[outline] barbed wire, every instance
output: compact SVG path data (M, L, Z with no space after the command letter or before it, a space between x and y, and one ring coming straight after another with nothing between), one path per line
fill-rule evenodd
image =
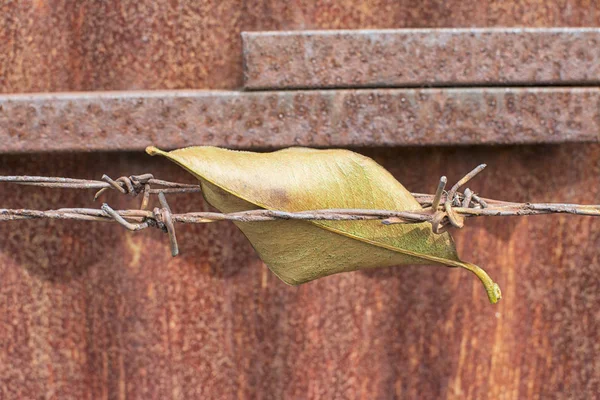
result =
M482 198L467 188L462 194L458 190L483 170L487 165L481 164L458 181L449 191L445 191L447 180L445 176L440 179L435 194L411 193L420 205L420 209L406 211L359 209L329 209L289 212L276 210L258 209L230 213L200 212L173 214L166 199L166 194L187 193L202 193L201 185L176 183L157 179L151 174L125 176L114 180L104 174L101 181L69 178L30 176L0 176L0 182L51 188L96 189L95 200L105 191L110 190L133 196L143 195L140 209L130 210L114 210L105 202L100 209L84 208L63 208L45 211L25 209L0 209L0 222L27 219L49 219L115 222L134 232L152 227L168 232L172 255L179 254L174 223L206 223L220 221L247 222L257 222L281 220L328 221L378 220L387 225L400 223L404 224L430 222L434 232L440 233L448 226L463 228L465 218L480 216L518 216L560 213L590 216L600 216L600 205L588 205L553 203L518 203ZM147 211L151 194L157 194L160 206Z

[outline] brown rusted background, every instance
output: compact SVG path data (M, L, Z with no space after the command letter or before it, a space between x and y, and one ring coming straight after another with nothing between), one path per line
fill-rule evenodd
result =
M230 223L178 228L182 256L171 259L165 237L159 232L128 233L118 226L86 223L28 221L0 225L0 399L194 398L431 399L592 399L600 392L600 314L599 310L600 222L586 217L542 216L521 218L475 220L455 236L462 257L484 266L503 287L504 298L496 307L488 304L480 284L466 271L433 267L403 267L334 276L291 289L268 272L241 234ZM597 1L562 1L543 4L537 1L386 1L252 2L232 1L184 2L162 1L47 1L1 2L0 7L0 91L19 92L121 89L234 88L242 84L241 30L344 28L511 26L599 26L600 18ZM439 176L446 173L452 182L479 162L487 162L490 168L470 186L486 196L519 201L552 201L600 203L600 147L597 143L493 147L355 148L379 161L412 191L432 191ZM35 174L94 178L151 171L163 179L190 181L190 177L174 165L136 153L0 155L0 174ZM4 186L0 186L1 207L53 208L63 206L92 206L91 193ZM203 207L199 196L179 196L172 201L172 207L182 212ZM112 192L106 197L115 208L138 205Z
M467 271L437 267L401 267L333 276L295 288L284 285L262 265L244 236L230 223L178 227L181 257L171 258L165 236L156 230L130 234L117 225L30 221L0 225L2 239L0 301L0 390L3 398L248 398L348 398L453 399L594 398L600 389L598 348L600 327L600 292L599 271L600 221L584 217L544 216L525 218L470 220L467 228L455 234L461 256L484 266L503 287L504 297L496 307L489 304L480 283ZM592 203L599 201L600 146L570 144L557 146L391 149L361 151L380 162L413 191L430 191L440 174L447 173L452 182L476 163L487 162L490 168L470 186L489 196L521 201L547 200ZM0 172L94 177L150 170L167 179L191 182L189 175L175 166L137 153L1 156ZM3 207L93 206L92 193L3 187ZM198 196L173 197L172 207L182 211L203 208ZM139 203L110 192L105 199L116 207L135 206Z
M7 0L0 3L0 92L19 92L146 89L198 89L207 88L230 89L242 86L242 43L240 37L241 31L332 29L404 28L521 26L530 27L596 27L600 25L600 8L596 0L563 0L543 2L536 0L421 0L294 0L290 1L270 0L211 0L202 2L177 0L108 0L104 1L46 0Z

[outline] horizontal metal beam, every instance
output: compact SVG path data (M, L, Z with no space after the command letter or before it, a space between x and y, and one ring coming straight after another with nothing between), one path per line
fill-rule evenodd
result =
M594 85L600 83L600 28L546 28L542 29L486 28L482 29L423 29L273 32L251 32L242 34L245 66L245 87L249 89L384 87L482 85L488 86L578 84Z
M176 91L130 92L104 92L0 96L0 152L140 150L151 144L168 149L193 145L211 145L238 148L271 148L301 145L308 146L380 146L502 144L579 142L596 142L600 131L600 88L467 88L461 89L390 89L254 92Z

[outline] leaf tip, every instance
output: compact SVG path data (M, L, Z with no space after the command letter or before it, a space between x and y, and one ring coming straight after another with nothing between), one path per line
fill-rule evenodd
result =
M147 154L152 155L150 156L161 155L166 155L166 152L163 151L154 146L147 146L145 150Z

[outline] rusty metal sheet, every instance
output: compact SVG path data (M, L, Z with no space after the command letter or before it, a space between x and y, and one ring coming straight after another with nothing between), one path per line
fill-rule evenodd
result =
M600 130L600 88L552 88L472 89L400 89L257 92L174 91L170 92L123 92L21 95L0 96L0 152L13 152L119 150L141 150L150 144L170 148L194 145L213 145L240 148L269 148L299 145L314 146L364 146L445 145L584 142L597 141Z
M228 222L177 227L181 256L171 258L165 234L157 230L132 233L115 224L62 221L24 221L0 224L0 397L7 400L44 398L73 399L335 399L339 398L476 400L483 399L595 399L600 391L600 360L597 352L600 341L600 256L600 219L553 214L552 216L470 219L465 229L452 232L462 257L485 267L503 289L504 298L495 306L490 305L483 290L472 274L457 268L410 266L340 274L295 287L285 285L264 266L240 231ZM565 145L441 148L358 149L372 157L414 192L432 192L443 173L453 182L478 163L487 162L490 167L469 185L481 194L498 199L600 203L600 145ZM104 173L114 177L134 172L151 172L160 178L193 183L191 175L171 163L139 153L3 155L0 159L0 174L33 174L97 178ZM0 206L37 208L92 206L92 192L0 185ZM205 209L200 195L169 196L172 208L181 212ZM111 191L101 199L118 208L138 207L140 201Z
M242 34L244 56L245 88L254 89L437 86L477 85L503 85L600 84L600 28L554 28L532 29L508 28L488 28L484 29L437 29L259 32L246 32Z
M590 0L564 0L540 4L538 0L513 0L500 2L496 0L369 0L288 1L274 0L249 1L221 0L204 2L163 0L106 0L101 3L84 1L74 4L73 0L0 1L0 93L67 91L161 89L233 89L242 86L242 44L239 37L240 31L318 29L411 28L429 27L502 26L599 26L600 13Z

